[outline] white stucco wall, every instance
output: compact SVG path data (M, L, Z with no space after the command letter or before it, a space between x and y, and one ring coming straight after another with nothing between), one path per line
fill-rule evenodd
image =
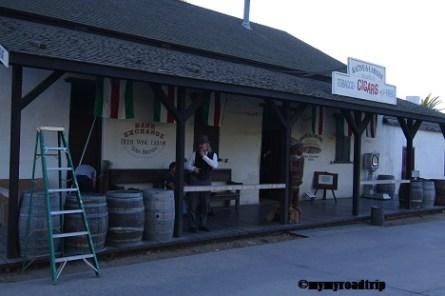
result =
M220 156L224 161L220 163L220 168L231 168L233 180L249 184L259 183L261 143L262 109L259 99L228 95L224 111L224 117L220 133ZM175 159L175 124L155 124L157 130L165 135L166 146L151 157L140 157L124 149L120 143L123 134L137 122L152 122L152 93L147 85L136 83L135 94L136 120L104 120L102 155L103 159L111 160L113 168L166 168L171 161ZM22 119L20 178L31 178L32 161L36 127L44 125L69 127L70 85L62 78L47 90L24 110ZM337 193L338 197L349 197L352 193L352 163L334 163L335 153L335 137L334 110L327 110L325 129L321 146L322 152L316 157L307 157L305 161L304 181L301 192L311 191L313 172L317 170L329 171L339 174L339 189ZM376 174L393 174L398 180L401 174L402 148L405 144L405 139L400 128L382 124L382 117L379 116L377 128L377 140L363 137L362 152L379 152L381 156L381 165ZM445 142L441 134L420 130L413 143L416 149L416 166L422 178L444 178L444 162ZM0 103L2 107L0 114L0 179L8 179L9 170L10 88L10 70L0 66ZM24 95L50 73L46 71L24 69ZM307 111L296 123L292 130L292 136L298 139L310 129L310 115ZM190 118L187 124L186 135L186 157L191 156L193 141L194 118ZM244 191L241 198L242 204L258 203L258 191ZM362 170L362 179L366 177Z
M135 109L135 119L123 120L103 119L103 138L102 155L104 160L110 160L113 168L167 168L170 162L175 160L175 153L176 133L175 124L152 123L153 113L153 95L150 87L145 84L135 83L135 106L139 106ZM259 174L261 142L262 111L258 100L244 98L228 95L224 95L226 102L223 113L222 127L220 128L219 157L224 160L220 163L220 168L228 168L232 170L232 178L237 181L249 184L259 184ZM144 156L130 151L127 145L121 145L124 132L133 128L136 122L146 122L155 125L156 130L164 134L165 145L164 147ZM187 120L186 135L186 158L191 156L193 149L194 127L194 117ZM241 198L241 204L258 203L258 191L242 191Z
M339 188L336 193L338 197L350 197L352 194L352 173L353 167L352 163L335 163L335 120L333 115L336 110L327 109L325 131L322 137L321 147L323 151L315 157L305 157L305 163L303 183L301 193L306 192L313 192L312 185L313 171L326 171L339 174ZM373 175L385 174L394 175L396 179L401 179L402 161L402 151L404 146L406 146L406 141L400 127L383 124L383 116L378 116L377 125L377 138L371 138L362 136L362 154L371 152L380 153L380 167ZM419 130L414 140L415 154L415 169L419 170L421 178L444 178L444 164L445 142L441 133ZM297 139L310 130L311 119L308 110L296 123L293 127L292 132L292 136ZM362 169L361 174L362 181L366 179L367 172ZM351 153L350 160L353 161L353 140L351 146Z
M36 128L40 126L59 126L64 127L68 130L69 125L70 85L61 78L34 101L23 110L22 115L21 148L20 160L20 178L31 178L32 170L33 151L35 142ZM10 95L11 91L10 74L10 69L0 67L0 106L2 106L0 114L0 179L9 179L9 147L10 143L9 139L10 127ZM23 93L24 95L50 74L51 72L39 70L28 69L24 68ZM51 143L51 138L48 138L48 142Z

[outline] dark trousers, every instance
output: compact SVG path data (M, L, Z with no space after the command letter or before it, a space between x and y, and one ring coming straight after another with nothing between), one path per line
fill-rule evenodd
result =
M188 198L188 209L189 223L191 228L197 228L201 226L207 227L208 207L209 200L210 194L210 190L205 192L190 192ZM196 186L197 185L206 186L211 185L210 180L203 180L196 178L192 177L190 181L190 185Z

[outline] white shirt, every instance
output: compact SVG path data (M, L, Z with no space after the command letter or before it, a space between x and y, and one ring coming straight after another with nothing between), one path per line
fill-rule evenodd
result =
M213 153L213 157L212 159L208 157L208 153L207 151L203 158L202 158L208 165L214 169L218 168L218 157L216 153ZM196 152L194 151L190 158L189 157L185 165L185 169L191 172L192 172L196 169L195 162L195 158Z

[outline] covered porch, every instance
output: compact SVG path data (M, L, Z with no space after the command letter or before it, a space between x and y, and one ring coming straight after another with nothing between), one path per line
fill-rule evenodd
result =
M290 74L285 71L247 63L236 59L225 60L218 56L209 56L177 48L167 49L144 40L135 40L110 32L105 36L91 28L88 32L77 31L74 26L61 28L45 23L34 23L2 15L2 21L17 27L17 30L1 32L5 39L0 41L9 51L11 98L8 228L6 232L6 251L9 258L18 258L18 233L20 166L22 111L65 74L109 77L135 81L149 85L176 120L175 158L177 166L177 174L175 192L175 238L167 243L143 242L123 248L127 250L197 241L311 226L346 220L366 218L371 205L378 203L385 208L386 213L396 214L413 211L398 209L398 201L371 201L360 198L362 134L375 113L397 117L405 135L407 144L407 154L406 179L410 179L414 164L412 160L413 140L422 121L438 122L445 134L445 116L398 99L397 105L388 105L331 94L331 84L321 79L313 79L300 74ZM281 209L280 220L273 223L266 223L263 219L272 206L272 202L264 201L257 205L241 206L238 215L232 209L216 208L214 217L210 217L212 232L195 234L184 232L186 226L182 218L184 193L188 190L185 183L184 165L186 144L186 124L202 102L199 98L187 105L184 93L189 89L197 89L203 92L216 91L258 100L274 113L278 119L277 124L281 129L282 157L277 174L280 180L275 184L245 184L245 186L276 186L275 194ZM313 105L328 107L339 111L352 128L354 142L353 159L353 198L339 199L336 204L331 200L310 202L301 201L303 211L301 225L288 225L288 208L290 196L289 155L292 125L300 114L300 107ZM38 31L41 35L55 36L59 38L49 38L54 51L48 52L42 47L37 50L19 37L29 31ZM51 72L25 94L23 90L24 69L43 69ZM172 104L160 91L160 85L169 85L177 87L179 92L177 105ZM85 50L81 44L71 40L85 40L89 48L97 48L99 58L77 53ZM79 50L65 51L67 44ZM102 44L114 44L108 48ZM241 185L240 190L248 190ZM105 251L114 249L109 247Z

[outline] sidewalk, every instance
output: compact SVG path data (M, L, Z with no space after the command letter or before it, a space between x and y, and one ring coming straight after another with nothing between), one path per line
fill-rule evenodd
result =
M445 295L445 285L443 281L445 274L445 217L441 215L431 217L412 219L405 224L399 221L390 223L385 227L375 227L362 224L357 225L301 231L297 233L308 236L308 238L263 245L175 258L103 269L101 278L96 278L90 271L62 276L61 280L57 286L51 285L49 279L43 279L4 284L0 284L1 295L77 295L265 295L427 295L432 296ZM297 285L299 280L324 281L355 281L362 280L378 280L386 282L386 289L380 293L376 291L357 291L319 292L299 289Z

